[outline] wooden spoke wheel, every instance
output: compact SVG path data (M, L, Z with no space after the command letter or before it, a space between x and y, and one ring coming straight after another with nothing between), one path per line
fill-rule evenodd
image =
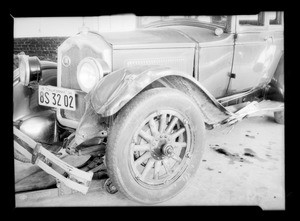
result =
M184 189L190 177L194 176L200 162L204 146L204 124L199 107L185 94L175 89L165 88L158 88L143 92L130 101L118 114L110 128L107 145L106 154L106 163L109 176L112 182L117 189L126 196L131 199L142 203L149 204L158 203L170 199Z

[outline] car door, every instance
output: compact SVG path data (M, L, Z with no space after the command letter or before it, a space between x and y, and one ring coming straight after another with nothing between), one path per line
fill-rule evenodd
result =
M277 12L273 11L275 12L266 12L267 23L269 36L272 37L272 45L275 49L274 57L270 66L269 71L267 75L270 81L273 76L273 75L276 70L281 58L283 57L284 49L284 13L282 12ZM283 75L281 75L279 80L283 85Z
M196 71L196 79L216 98L223 98L226 94L227 88L232 67L233 58L234 38L234 28L231 24L235 21L235 16L199 16L199 20L206 18L210 18L208 19L215 24L221 24L223 27L224 33L217 35L212 31L205 31L197 30L196 35L191 35L195 40L199 42L198 47L199 45L198 60L199 58L198 69L198 74Z
M245 15L237 16L236 23L236 32L234 48L234 55L232 73L230 81L228 86L227 95L230 95L249 90L266 83L269 76L269 70L274 58L274 55L276 48L274 48L274 41L273 37L268 30L267 21L267 17L264 12L254 15Z

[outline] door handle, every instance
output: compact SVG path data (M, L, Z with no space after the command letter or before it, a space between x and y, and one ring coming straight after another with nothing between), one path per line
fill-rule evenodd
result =
M266 36L265 38L264 36L264 41L270 41L270 39L273 43L273 36Z

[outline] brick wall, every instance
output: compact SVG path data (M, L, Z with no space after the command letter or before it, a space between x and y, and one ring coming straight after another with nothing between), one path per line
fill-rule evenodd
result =
M15 55L21 53L19 52L23 52L27 55L32 56L37 56L40 60L57 61L57 49L60 44L69 37L37 37L35 38L15 38L14 41L14 53Z

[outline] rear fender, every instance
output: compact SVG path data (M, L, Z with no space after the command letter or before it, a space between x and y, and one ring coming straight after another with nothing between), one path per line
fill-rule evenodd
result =
M104 117L110 116L118 112L123 106L144 89L150 86L155 87L160 84L161 86L174 88L182 91L192 97L201 110L206 123L211 124L218 123L232 114L226 110L201 84L192 77L182 72L170 69L170 68L158 66L140 66L138 67L124 68L111 73L100 81L87 96L86 98L90 100L95 112Z
M270 100L284 102L284 55L282 55L276 69L272 79L267 88L265 96L265 99L269 99Z

